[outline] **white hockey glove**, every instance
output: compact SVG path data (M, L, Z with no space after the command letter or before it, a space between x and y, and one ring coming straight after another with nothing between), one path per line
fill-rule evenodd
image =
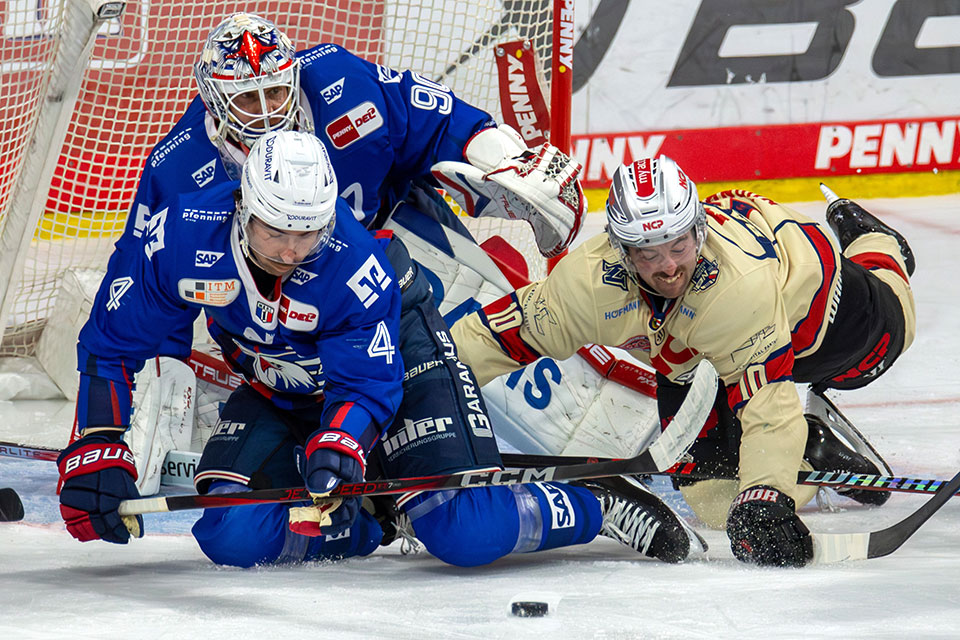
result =
M507 125L485 129L474 135L464 148L466 162L446 161L436 163L431 169L434 176L470 217L490 216L525 220L532 226L540 252L548 258L561 254L578 234L587 206L586 199L578 180L582 165L549 143L529 150L517 132Z

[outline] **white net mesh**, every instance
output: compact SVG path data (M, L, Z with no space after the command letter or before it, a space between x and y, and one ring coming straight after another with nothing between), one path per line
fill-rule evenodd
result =
M493 48L497 42L529 38L537 49L545 78L550 78L551 0L337 0L297 3L275 1L143 0L127 2L122 18L108 22L99 31L47 197L37 227L6 237L13 220L27 220L32 212L12 207L18 190L35 188L36 178L27 178L23 165L44 103L58 98L48 94L61 59L77 56L82 45L71 26L80 0L9 0L1 2L0 85L0 244L4 251L32 231L30 245L18 263L19 278L0 284L12 293L0 355L28 355L50 311L60 275L69 268L102 269L124 224L143 161L196 93L190 70L209 30L228 14L241 10L272 18L300 49L324 42L335 42L366 58L399 69L414 69L451 87L460 97L500 117ZM472 227L481 241L489 233L501 233L529 259L539 259L525 223L477 221Z

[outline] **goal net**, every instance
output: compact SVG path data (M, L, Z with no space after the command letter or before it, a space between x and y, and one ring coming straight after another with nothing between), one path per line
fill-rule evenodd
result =
M126 218L145 156L166 133L196 93L191 71L206 35L223 17L240 10L272 18L300 50L326 41L339 44L365 58L400 70L413 69L452 88L457 95L501 118L494 50L503 41L529 40L536 51L548 97L553 34L554 0L325 0L313 2L190 0L134 0L126 3L121 17L99 22L92 17L102 0L7 0L0 4L0 232L0 326L4 327L0 356L31 355L53 306L55 295L66 273L102 271ZM540 259L525 223L470 221L479 240L494 233L504 236L529 259Z

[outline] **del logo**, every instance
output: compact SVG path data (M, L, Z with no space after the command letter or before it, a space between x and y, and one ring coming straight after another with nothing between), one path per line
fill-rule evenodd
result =
M311 305L293 300L282 294L280 301L279 308L279 322L291 330L302 331L308 331L316 328L318 324L318 309Z
M213 159L192 173L192 177L196 183L198 187L202 188L207 184L213 180L216 170L216 159Z
M178 283L179 294L184 300L211 306L228 306L240 295L240 281L236 279L222 280L207 280L181 279Z
M195 267L212 267L225 253L220 252L197 250L195 257Z
M338 149L342 149L380 128L384 122L383 117L372 102L366 101L328 124L325 129L328 136L334 146Z
M692 291L697 292L706 290L716 282L719 274L718 264L701 256L691 278Z
M320 91L320 93L324 100L328 105L333 103L341 97L343 92L344 79L342 76L340 79Z
M255 313L257 317L261 322L263 324L267 325L272 323L274 318L274 307L269 304L262 301L257 301L256 304Z

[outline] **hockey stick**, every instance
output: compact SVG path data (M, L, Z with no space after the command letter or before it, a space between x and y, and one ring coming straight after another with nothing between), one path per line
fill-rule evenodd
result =
M895 492L931 495L937 493L941 487L949 483L949 480L922 478L906 476L860 474L843 471L798 471L797 484L835 488L851 488L882 492ZM577 464L610 460L606 458L584 456L557 456L534 454L501 453L501 459L506 466L522 468L551 465ZM649 475L663 475L676 478L686 478L694 480L721 479L735 479L731 476L724 476L696 471L696 463L680 463L670 470ZM958 490L954 495L960 495Z
M814 557L811 564L830 564L850 560L869 559L883 557L897 550L909 538L960 489L960 473L958 473L929 500L917 510L899 522L882 530L865 533L839 534L812 534L814 546Z
M675 464L695 440L712 406L716 391L717 373L709 362L705 361L698 366L688 396L672 421L644 452L632 458L602 462L520 469L513 468L471 471L445 475L367 481L339 485L328 493L328 497L354 497L404 493L416 491L473 488L522 483L564 481L620 475L637 475L667 470ZM127 500L120 504L120 515L128 515L253 504L305 501L313 498L303 486L211 495L188 495Z
M853 488L862 490L930 495L934 494L948 481L944 479L909 476L859 474L841 471L798 471L797 484L835 488ZM169 452L164 463L163 486L192 487L192 476L200 457L200 453L174 450ZM524 468L591 463L612 459L589 456L557 456L534 454L502 453L501 458L506 467ZM43 447L34 447L0 441L0 456L55 462L62 450ZM661 475L699 480L722 478L726 476L698 472L694 463L681 463L665 471L649 472L650 475Z

